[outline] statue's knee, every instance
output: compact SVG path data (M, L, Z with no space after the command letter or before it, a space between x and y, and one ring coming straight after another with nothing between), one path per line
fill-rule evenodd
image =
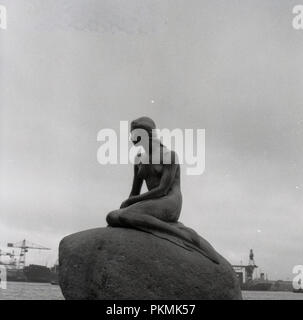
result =
M108 214L106 218L106 222L107 220L108 225L113 226L115 226L117 224L118 220L118 213L116 211L112 211L109 213Z

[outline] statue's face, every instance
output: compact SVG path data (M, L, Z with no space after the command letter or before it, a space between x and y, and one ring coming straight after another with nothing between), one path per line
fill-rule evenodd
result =
M147 130L147 129L139 127L133 127L132 125L130 135L130 139L134 145L139 146L147 146L149 142L149 134Z
M133 129L130 133L130 139L134 145L138 145L139 144L141 140L141 136L138 134L138 130L137 129Z

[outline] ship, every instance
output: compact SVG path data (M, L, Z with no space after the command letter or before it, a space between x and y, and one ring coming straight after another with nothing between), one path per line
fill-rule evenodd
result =
M50 269L51 271L51 281L50 281L52 285L59 285L59 268L58 261L57 261L54 266Z
M24 274L22 268L21 270L16 268L7 268L7 281L10 282L26 282L27 280L26 276Z
M242 290L253 291L272 291L271 289L274 283L275 282L266 279L265 280L263 275L261 275L260 278L250 280L243 284L241 287Z
M13 268L8 268L7 266L7 281L12 282L26 282L41 283L45 283L58 284L58 272L54 271L54 267L50 268L46 267L46 266L30 264L29 266L25 266L23 269Z
M299 279L298 283L299 287L298 289L297 289L293 287L293 292L296 293L303 293L302 279Z
M28 282L45 283L50 283L51 281L51 270L45 266L30 264L32 265L26 266L23 268L23 272L26 278L27 283Z

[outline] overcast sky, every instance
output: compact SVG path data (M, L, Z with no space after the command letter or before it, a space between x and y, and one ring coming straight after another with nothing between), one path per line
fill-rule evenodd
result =
M62 237L78 231L105 225L106 214L120 205L130 192L132 173L131 165L100 165L97 161L97 132L104 128L118 129L120 120L130 120L145 115L154 119L159 128L179 128L206 129L206 170L202 176L187 176L183 169L182 186L184 200L181 221L194 228L232 263L247 263L250 248L254 248L256 264L272 279L293 279L292 270L294 265L303 264L303 143L303 32L292 29L292 8L298 1L231 0L227 1L175 0L0 0L8 9L8 29L0 32L0 245L4 248L7 242L17 242L24 239L53 248L52 253L32 252L28 254L29 262L50 263L56 260L58 243Z

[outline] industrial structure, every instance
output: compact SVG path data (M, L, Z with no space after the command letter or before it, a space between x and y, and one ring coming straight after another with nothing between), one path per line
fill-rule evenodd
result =
M18 269L22 269L25 267L26 261L26 253L27 253L29 249L42 250L50 250L52 249L48 248L32 243L29 242L24 239L23 241L16 243L9 243L8 242L7 247L12 248L16 248L21 249L18 261L17 266Z
M8 243L7 246L9 248L19 249L21 251L17 255L14 250L10 252L2 251L0 249L0 266L5 266L7 273L7 281L30 282L43 282L48 283L52 282L57 283L58 272L57 268L49 268L46 266L31 264L26 266L26 256L29 250L52 250L46 247L29 242L26 240L16 243Z
M241 286L245 283L249 282L249 281L253 280L253 278L254 270L259 267L255 264L254 257L253 249L250 249L249 257L249 261L247 265L233 265L233 269L234 269L237 275L240 282Z

